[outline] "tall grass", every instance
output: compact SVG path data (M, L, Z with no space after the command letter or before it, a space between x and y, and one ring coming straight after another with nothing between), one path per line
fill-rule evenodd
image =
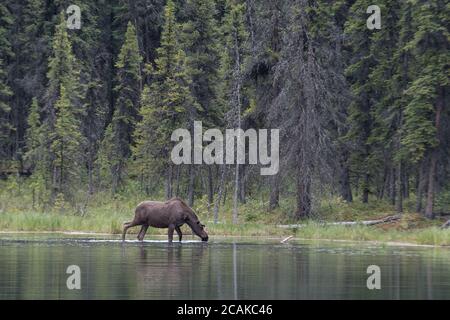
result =
M450 231L431 226L418 229L407 229L403 230L393 229L384 230L378 227L361 225L351 226L325 225L314 222L308 222L296 230L280 228L275 225L250 222L235 224L228 222L218 224L208 223L207 230L210 236L273 236L282 237L290 235L303 239L316 239L339 240L395 242L406 242L420 244L450 246ZM122 223L130 216L123 213L108 213L101 211L96 214L92 214L86 217L55 213L29 212L4 213L0 214L0 230L5 231L76 231L118 234L122 233ZM168 230L150 228L148 235L165 235ZM139 227L129 229L129 234L135 234L139 231ZM191 234L190 228L183 226L183 232L187 235Z
M386 202L373 199L367 205L357 201L347 203L339 198L333 197L325 198L315 204L313 220L298 221L294 220L295 203L290 199L282 199L279 209L268 212L268 203L264 201L265 197L250 199L239 207L239 224L232 224L232 202L230 198L221 207L218 225L213 223L212 207L208 207L207 198L196 199L194 209L202 222L206 224L209 235L238 236L281 236L294 235L299 238L310 239L319 239L365 241L391 241L438 245L450 245L450 231L438 229L439 221L429 221L417 215L406 213L399 223L392 226L345 226L331 225L325 226L320 222L331 221L357 221L385 216L394 213L394 208ZM71 206L63 204L56 209L33 206L32 193L23 185L19 188L19 184L7 185L0 181L0 231L76 231L121 234L123 222L133 219L135 205L147 198L132 189L126 194L120 194L113 197L107 193L98 193L90 198L85 211L81 211ZM276 225L298 223L305 225L296 230L280 228ZM150 228L149 234L166 234L168 230ZM129 234L139 232L139 227L130 229ZM189 227L184 227L184 233L191 234ZM152 200L163 200L162 195Z
M433 226L420 229L413 229L403 230L393 229L385 230L377 227L360 225L352 226L337 226L339 225L326 226L315 223L309 223L304 227L300 228L295 231L296 237L304 239L316 239L339 240L364 241L397 242L401 242L428 245L450 246L450 231L441 229L437 227Z

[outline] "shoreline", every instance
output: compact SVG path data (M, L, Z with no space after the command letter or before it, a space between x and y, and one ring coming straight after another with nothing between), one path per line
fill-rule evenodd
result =
M419 243L396 241L366 240L333 239L321 238L303 238L294 236L286 242L281 244L288 244L293 241L322 242L344 243L353 244L365 244L382 245L402 247L411 247L434 248L450 248L450 245L417 244ZM0 235L3 234L58 234L78 236L84 235L95 236L114 236L120 234L112 233L89 232L81 231L12 231L0 230ZM280 242L283 240L283 236L277 237L272 235L268 236L231 235L214 235L215 238L247 238L265 240L272 240ZM152 235L152 237L168 237L165 235Z

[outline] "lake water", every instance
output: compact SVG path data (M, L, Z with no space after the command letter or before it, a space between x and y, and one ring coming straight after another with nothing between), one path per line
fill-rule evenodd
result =
M297 243L280 244L277 240L213 239L207 243L196 241L168 244L166 240L148 240L141 244L133 241L123 243L115 237L98 237L94 239L88 236L1 234L0 239L0 299L450 299L450 249L442 248L401 247L353 244ZM81 290L68 290L66 283L69 274L65 272L69 265L78 265L81 271ZM368 276L367 269L369 265L378 265L381 271L381 290L368 290L366 284Z

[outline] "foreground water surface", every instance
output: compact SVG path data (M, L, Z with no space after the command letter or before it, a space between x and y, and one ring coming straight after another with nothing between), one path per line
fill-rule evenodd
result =
M123 243L115 237L51 235L1 234L0 239L0 299L450 299L450 248L397 247L380 245L305 243L292 242L281 244L275 240L253 240L216 238L205 244L195 240L169 245L166 240L148 240L143 243L132 241ZM66 271L70 264L79 266L81 273L81 290L68 290L66 283L69 276ZM369 276L366 269L371 265L379 266L381 271L381 290L369 290L366 283Z

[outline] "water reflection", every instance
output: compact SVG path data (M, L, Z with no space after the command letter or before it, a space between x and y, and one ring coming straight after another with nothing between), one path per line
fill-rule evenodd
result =
M162 248L156 248L145 245L140 245L137 253L138 257L135 264L138 290L144 295L163 295L168 298L172 298L184 293L188 295L195 285L189 280L198 278L197 272L202 269L205 262L205 257L207 249L204 245L193 246L183 249L183 245L175 244L171 245L169 244Z
M369 246L339 246L295 244L283 245L268 243L207 243L194 242L168 244L167 242L126 243L77 239L18 241L11 239L0 239L0 299L362 299L450 299L450 253L449 249L389 248ZM82 274L82 291L69 291L65 285L67 277L65 270L70 263L80 266ZM369 265L379 265L382 273L382 290L367 290L366 285L367 275L366 270Z
M236 243L233 243L233 281L234 295L234 299L237 300L238 298L237 292L238 288L237 279L237 264Z

